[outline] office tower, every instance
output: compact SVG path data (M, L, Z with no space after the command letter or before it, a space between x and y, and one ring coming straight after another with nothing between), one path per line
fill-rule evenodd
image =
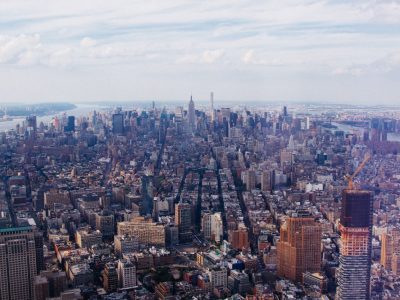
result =
M192 220L191 215L192 217L191 205L187 203L181 203L181 202L175 205L175 223L178 227L179 233L179 239L181 243L190 242L192 239L192 234L191 230Z
M203 218L202 219L202 231L205 239L215 241L216 243L220 243L222 238L223 232L223 227L221 213L218 212L213 214L209 213L204 214Z
M67 120L67 124L64 128L64 131L67 132L71 132L75 131L75 117L73 116L68 116Z
M110 293L116 291L118 287L118 275L117 270L115 267L114 263L110 262L108 263L107 263L103 271L103 286L106 291Z
M118 276L119 286L122 288L132 288L136 286L137 286L136 267L134 263L133 263L128 259L120 259L118 263Z
M256 188L256 171L254 169L250 169L247 171L246 190L250 191Z
M189 126L191 130L194 130L196 125L195 122L195 105L193 100L191 96L188 108L188 120Z
M132 221L128 222L119 222L117 225L117 231L118 235L122 235L135 236L138 238L139 244L147 246L153 245L163 247L165 246L165 229L163 224L154 223L151 219L146 219L142 217L135 217Z
M353 299L369 299L370 281L371 255L372 214L373 206L373 201L371 192L362 190L344 189L342 195L342 207L339 227L341 234L341 243L337 281L338 285L336 299L340 300Z
M383 233L381 239L382 244L381 247L381 263L385 269L390 270L388 271L393 271L392 267L392 263L396 261L393 260L394 255L400 255L400 229L396 228L389 229L388 233Z
M286 220L280 231L280 239L277 244L278 262L278 275L285 277L291 280L301 282L303 277L303 272L319 272L321 268L321 229L319 225L307 211L301 211L299 210Z
M49 297L49 283L48 279L44 276L39 275L35 277L34 286L34 295L35 293L34 299L37 300L47 300L45 299Z
M211 108L210 106L211 112L211 121L214 122L215 120L215 116L214 101L214 94L215 93L211 92L210 96Z
M21 300L28 300L34 298L34 291L33 286L36 274L36 255L34 233L32 227L19 227L17 228L10 228L0 229L0 299Z
M115 113L117 114L113 114L112 119L112 125L113 133L116 134L123 134L124 132L124 117L122 113Z

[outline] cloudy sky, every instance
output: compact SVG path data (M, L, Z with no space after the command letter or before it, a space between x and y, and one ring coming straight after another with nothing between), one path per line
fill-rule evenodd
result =
M188 99L192 92L194 99L208 100L210 91L214 91L216 101L300 101L354 103L400 103L400 1L378 0L330 0L325 1L297 0L112 0L2 0L0 4L0 102L28 102L69 101L74 102L116 100L120 101L149 100L163 101Z

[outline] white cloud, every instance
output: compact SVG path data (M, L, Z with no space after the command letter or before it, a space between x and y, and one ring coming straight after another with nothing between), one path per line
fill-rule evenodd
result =
M317 87L311 82L304 81L306 86L312 86L315 93L321 92L321 99L334 84L330 82L332 73L337 75L350 74L359 81L372 74L382 74L382 80L398 69L400 42L400 2L385 0L316 1L312 0L272 0L268 1L234 0L204 1L192 0L150 1L128 0L71 0L67 2L47 0L28 1L24 0L0 1L0 61L0 67L35 72L44 67L52 72L68 70L72 77L84 69L86 74L93 70L92 80L99 79L98 67L105 73L132 67L122 75L130 79L133 72L141 76L148 74L148 79L152 84L163 81L167 70L175 80L167 91L180 90L182 81L186 81L186 86L191 86L189 74L205 72L196 82L204 87L217 81L228 97L232 83L242 87L246 91L250 90L245 86L246 78L253 82L282 78L286 85L298 85L298 77L289 82L294 74L309 74L314 71L316 78L328 78ZM217 70L220 74L216 81L208 81ZM252 91L259 91L261 96L272 96L252 86ZM154 89L149 87L148 98L154 97ZM356 84L349 87L353 94L357 94ZM0 90L0 98L13 96L11 92L7 96ZM134 93L128 82L123 88ZM43 98L52 98L48 93L43 89ZM279 99L280 92L272 97ZM69 84L63 81L60 86Z
M28 55L36 51L41 48L40 37L37 33L36 35L26 35L10 36L0 35L0 63L18 63L20 56L23 57Z
M213 63L220 59L224 56L225 52L225 51L220 49L218 50L207 50L203 52L201 57L201 61L207 63Z
M94 39L87 37L83 38L80 42L80 44L81 46L86 48L95 46L97 43Z
M211 64L219 62L225 55L225 51L221 49L218 49L214 50L206 50L199 54L187 54L177 59L178 64L179 63L186 64Z
M333 72L334 75L349 75L358 76L374 74L384 74L396 70L400 69L400 51L396 51L374 61L365 64L353 65L337 68L334 69Z

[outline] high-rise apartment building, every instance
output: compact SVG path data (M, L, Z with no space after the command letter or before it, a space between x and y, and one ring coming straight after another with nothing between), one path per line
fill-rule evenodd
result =
M217 212L218 213L207 213L203 215L202 220L202 231L204 236L207 240L211 240L217 242L215 243L220 243L222 238L223 232L223 225L222 220L221 213Z
M121 259L118 263L118 276L119 286L122 288L132 288L136 286L137 285L136 268L135 264L130 261L131 260L125 259Z
M179 233L179 240L184 243L186 242L190 242L192 239L192 234L191 230L192 222L192 212L191 205L187 203L178 203L175 207L175 223L178 227Z
M287 219L285 223L281 228L280 233L280 239L277 244L278 262L278 275L285 277L291 280L301 282L303 277L303 272L319 272L321 268L321 229L319 225L309 213L304 211L298 211Z
M385 233L382 234L382 238L381 243L382 241L381 252L381 263L385 269L390 270L388 271L393 271L392 265L396 263L394 259L393 259L396 255L396 257L400 255L400 229L396 228L394 228L389 230L389 232Z
M248 231L247 229L244 225L242 226L236 230L230 230L228 233L229 242L231 243L232 247L232 248L240 250L243 249L247 249L249 246L249 242Z
M110 262L108 263L107 263L103 271L103 285L104 289L108 292L112 292L117 290L118 288L118 275L117 270L114 264L115 263Z
M16 228L10 228L0 229L0 299L9 300L25 300L34 299L34 290L33 288L37 269L36 262L36 255L34 233L32 227L20 227Z
M271 172L266 170L263 170L261 176L261 190L265 192L271 191L272 188L271 183Z
M228 276L226 267L216 266L207 271L208 277L209 275L210 284L212 288L218 287L222 287L226 288L227 286L227 282Z
M371 192L363 190L345 189L342 194L342 207L340 221L341 243L338 273L337 277L338 287L336 295L337 300L353 300L369 299L370 283L371 255L372 216L373 202Z
M211 117L211 122L214 122L215 120L215 115L214 100L214 94L215 93L211 92L210 97L210 107L211 113L210 111Z

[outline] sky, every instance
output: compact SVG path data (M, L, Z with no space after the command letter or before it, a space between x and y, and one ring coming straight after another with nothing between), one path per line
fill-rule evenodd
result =
M212 90L216 103L232 101L245 103L249 101L338 103L355 104L400 104L400 0L331 0L321 1L299 0L109 0L2 0L0 4L0 103L70 102L123 101L164 101L189 100L191 93L195 101L207 101Z

